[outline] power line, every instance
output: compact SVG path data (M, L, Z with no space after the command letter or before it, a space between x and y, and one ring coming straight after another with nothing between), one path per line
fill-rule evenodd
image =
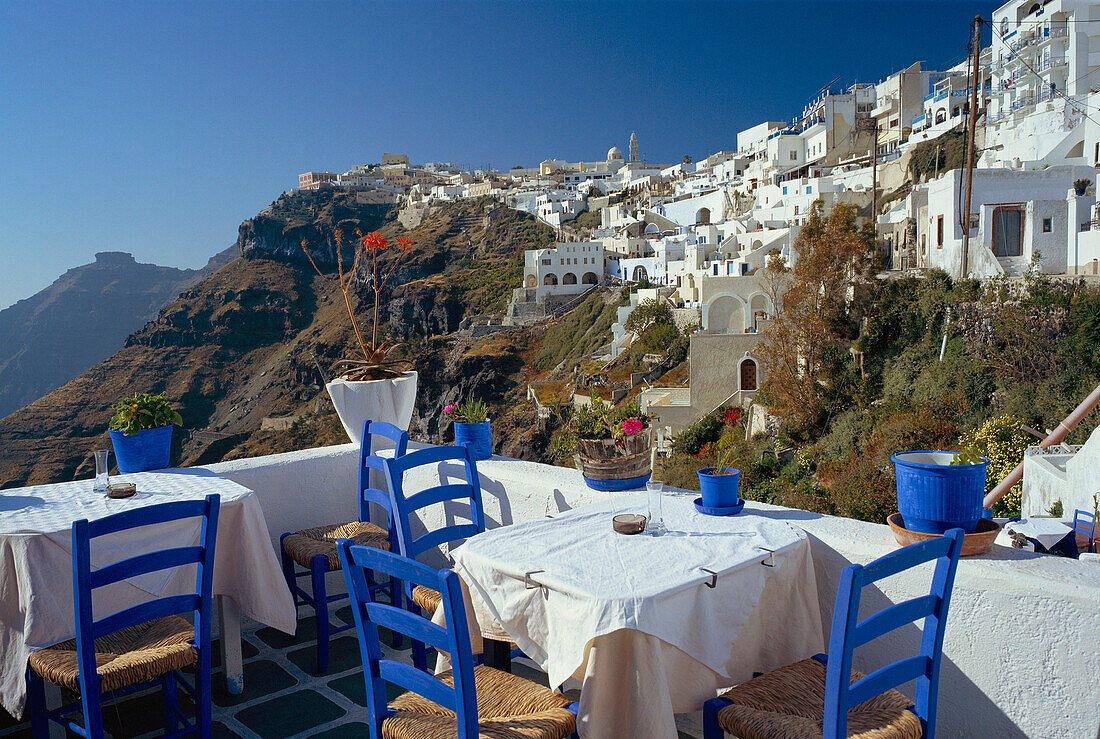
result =
M1063 92L1052 85L1049 89L1054 94L1062 97L1071 108L1095 124L1100 125L1097 121L1089 116L1087 112L1088 106L1075 100ZM1042 80L1040 73L1025 60L1023 56L1010 51L1010 56L1020 63L1039 79ZM992 32L997 34L1001 41L1004 42L1004 38L996 28L991 20L982 22L989 24Z

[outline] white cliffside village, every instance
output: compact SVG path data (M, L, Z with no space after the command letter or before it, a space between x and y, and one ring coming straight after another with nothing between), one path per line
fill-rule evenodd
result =
M435 206L451 201L488 197L538 218L559 234L555 245L525 253L522 285L514 290L503 324L520 325L559 315L602 285L631 284L641 288L619 312L607 358L614 359L636 337L624 327L629 314L645 298L669 302L681 326L691 326L691 387L647 389L641 404L659 415L671 431L724 403L748 403L767 371L754 352L761 327L780 309L764 288L762 270L771 256L796 264L798 234L817 207L826 215L839 203L855 206L862 222L873 220L886 275L941 270L956 278L1021 277L1031 271L1066 275L1100 274L1100 221L1093 182L1100 159L1100 112L1100 52L1100 38L1093 40L1084 21L1100 16L1100 5L1082 0L1016 0L993 12L990 45L979 50L975 80L971 58L937 71L918 61L876 83L830 84L814 93L790 121L765 121L731 135L733 148L668 164L649 160L632 132L626 150L611 145L603 159L590 161L549 158L532 167L469 169L446 163L410 164L408 156L385 153L378 164L357 166L344 173L308 172L299 176L300 189L335 187L355 189L358 201L399 203L402 223L411 229ZM970 187L970 217L963 215L964 168L947 151L964 151L972 86L977 100L975 146L977 160ZM737 387L733 397L716 389Z

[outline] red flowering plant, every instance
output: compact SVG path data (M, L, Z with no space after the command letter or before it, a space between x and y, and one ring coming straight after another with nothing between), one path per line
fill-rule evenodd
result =
M307 241L303 240L301 246L314 269L325 280L340 289L357 343L353 354L338 361L336 366L345 369L344 378L352 381L396 378L404 374L400 367L408 364L408 360L395 358L398 351L407 345L379 339L379 313L381 293L403 258L412 251L412 241L407 237L399 237L391 245L381 233L373 232L365 235L357 228L353 262L349 270L345 270L342 257L343 234L338 228L334 233L338 279L334 280L323 273L309 252ZM369 287L373 295L373 309L369 342L364 339L351 304L352 281L358 273L362 258L366 260L365 268L369 278ZM391 248L396 250L396 257L387 268L379 258Z

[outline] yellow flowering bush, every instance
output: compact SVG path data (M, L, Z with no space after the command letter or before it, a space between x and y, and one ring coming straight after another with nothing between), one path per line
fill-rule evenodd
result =
M989 419L978 428L961 435L959 443L960 449L973 451L990 459L987 469L986 494L990 491L1019 464L1031 443L1031 437L1019 428L1023 420L1009 413ZM1020 515L1022 484L1018 483L994 505L993 514L998 517Z

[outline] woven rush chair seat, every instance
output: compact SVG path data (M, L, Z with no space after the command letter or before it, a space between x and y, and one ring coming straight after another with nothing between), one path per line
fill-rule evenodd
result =
M173 671L197 664L198 655L194 645L195 627L180 616L168 616L107 634L95 640L96 670L101 679L101 691L106 692L159 678ZM79 672L76 639L71 639L32 653L29 658L29 666L43 678L79 694L78 676Z
M441 594L435 590L418 584L412 591L412 600L422 611L426 615L430 618L434 615L441 601Z
M726 732L742 739L791 739L822 736L826 687L826 666L811 658L771 671L735 687L720 696L733 703L717 712L718 723ZM912 700L896 690L891 689L848 710L848 736L863 739L919 739L922 735L921 719L909 709L913 706ZM864 675L853 669L850 683L862 679Z
M565 707L569 699L549 689L520 677L484 666L476 666L473 671L476 688L479 736L497 739L535 739L564 739L575 731L575 715ZM457 734L456 713L410 691L399 696L388 705L395 712L385 719L382 725L382 734L385 739L453 739ZM436 676L448 685L453 686L451 671Z
M321 555L326 557L328 571L339 570L340 564L336 549L336 540L343 538L351 539L354 544L389 550L389 536L386 530L372 523L355 521L347 523L325 525L304 529L286 536L283 540L283 548L294 561L303 567L310 568L313 557Z

